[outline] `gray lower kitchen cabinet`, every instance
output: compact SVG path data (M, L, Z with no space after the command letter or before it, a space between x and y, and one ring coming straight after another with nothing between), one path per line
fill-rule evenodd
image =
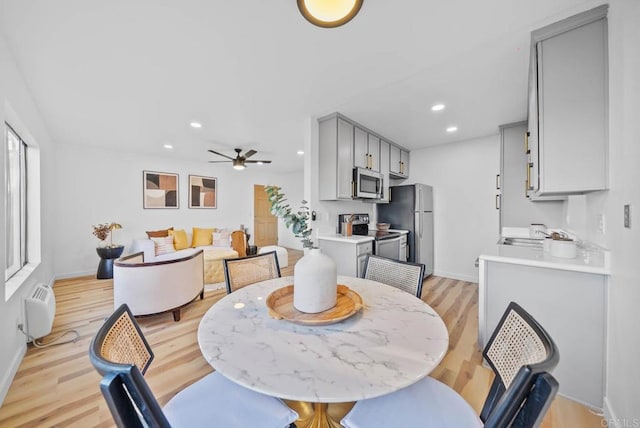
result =
M605 381L605 339L607 284L607 275L484 260L482 255L480 259L479 298L479 344L483 348L508 304L513 301L519 304L537 320L551 336L559 349L560 361L553 373L560 385L560 394L595 408L602 409Z
M373 240L362 242L351 241L347 239L341 240L331 239L324 239L318 237L319 246L323 253L332 258L336 264L337 268L337 274L356 277L361 277L363 272L367 256L373 253Z
M496 180L496 185L500 198L499 210L500 218L500 232L505 227L528 227L533 223L541 223L551 227L557 227L563 224L563 203L559 201L545 201L533 202L528 198L526 188L527 178L529 174L526 147L527 122L519 122L500 126L501 148L500 173ZM566 195L555 198L566 199Z
M529 190L532 199L542 196L576 194L607 189L608 185L608 107L607 6L604 5L532 32L529 84L530 181Z
M328 200L352 199L353 191L353 168L354 162L353 157L354 125L340 117L333 115L324 119L319 120L319 184L319 200Z

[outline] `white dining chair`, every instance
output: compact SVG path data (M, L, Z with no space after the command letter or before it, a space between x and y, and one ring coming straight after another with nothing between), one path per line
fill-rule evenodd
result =
M90 360L98 372L104 376L100 387L117 426L129 428L136 427L203 427L208 426L237 428L255 426L277 428L288 427L298 419L298 414L279 399L247 389L227 379L218 372L213 372L179 392L162 409L155 398L143 376L154 357L150 347L127 305L123 304L107 319L90 344Z
M558 383L549 373L559 362L559 354L553 341L540 325L525 311L515 303L511 302L483 352L484 357L496 375L479 417L463 398L448 386L428 376L410 386L386 395L358 402L340 423L346 428L382 428L397 426L452 428L476 427L495 428L515 427L520 428L538 427L558 390Z
M425 265L417 263L404 262L374 255L369 255L365 263L365 267L362 276L364 278L390 285L410 293L421 299L422 287Z

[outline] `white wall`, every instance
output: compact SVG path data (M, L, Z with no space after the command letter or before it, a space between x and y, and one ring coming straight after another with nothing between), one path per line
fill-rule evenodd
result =
M273 183L266 183L268 184L276 184L280 186L287 199L291 207L296 209L301 206L301 202L305 200L304 193L304 185L303 172L297 172L295 173L283 174L278 176ZM299 238L296 238L290 230L285 227L284 220L280 218L278 221L278 228L279 236L278 245L280 246L302 250L302 244Z
M639 261L640 253L640 169L637 164L640 159L640 38L640 2L628 0L615 0L610 2L609 17L609 59L610 95L609 99L610 191L588 194L585 201L579 198L571 199L569 203L575 207L583 208L585 215L579 221L583 222L589 239L599 243L610 249L612 262L609 286L607 370L607 387L605 403L605 415L612 427L636 426L640 425L640 395L637 390L640 383L640 370L638 364L640 353L640 337L637 330L640 323L640 265ZM623 207L626 203L632 207L631 229L623 228ZM605 215L605 234L597 230L597 216L600 212Z
M499 173L500 145L499 134L486 137L411 151L410 158L410 178L403 184L421 183L433 186L434 192L434 205L435 275L478 282L478 270L473 264L484 248L496 243L499 238L499 216L495 206L495 175Z
M59 144L56 151L57 173L55 195L56 204L55 209L56 226L54 231L55 241L65 249L55 253L54 270L57 278L95 273L99 259L95 251L98 241L92 234L92 224L108 222L122 223L123 229L115 231L114 242L129 246L133 239L145 237L145 231L166 228L172 226L179 229L197 227L222 227L236 229L242 224L253 232L253 184L274 184L290 190L297 195L301 194L302 171L281 176L274 173L270 166L252 166L242 171L236 171L228 164L210 164L205 161L194 162L163 156L154 157L135 153L124 153L77 145ZM179 174L179 209L143 209L143 170L175 173ZM188 209L188 174L216 177L218 186L217 209ZM282 226L279 229L281 244L295 243L292 234Z
M5 282L3 281L0 291L0 362L0 404L4 398L14 375L26 350L26 342L24 336L17 329L17 322L24 322L23 299L36 283L51 283L53 278L52 257L52 232L55 227L55 221L46 213L51 213L54 200L53 195L55 187L53 153L53 145L43 122L10 52L7 48L4 38L0 35L0 110L0 126L4 140L4 121L13 121L9 116L16 115L20 123L11 123L19 134L31 144L38 144L40 152L40 177L41 197L40 204L42 213L41 222L41 263L7 302L5 298ZM0 224L5 225L5 175L0 173L0 192L2 200L0 212ZM4 231L0 250L0 270L3 276L6 266ZM4 165L4 148L0 152L0 164Z

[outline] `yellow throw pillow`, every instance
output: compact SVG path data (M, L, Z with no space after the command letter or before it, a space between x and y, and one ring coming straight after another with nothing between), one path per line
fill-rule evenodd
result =
M175 250L180 250L184 249L189 248L189 244L187 235L185 230L169 230L169 236L173 236L173 242Z
M208 246L212 245L213 240L212 239L212 234L218 229L214 228L197 228L193 227L192 247Z

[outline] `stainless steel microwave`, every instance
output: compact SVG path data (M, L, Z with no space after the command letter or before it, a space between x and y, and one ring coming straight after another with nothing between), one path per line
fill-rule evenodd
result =
M353 179L354 185L353 194L353 198L375 199L382 199L383 183L383 175L377 172L372 171L368 169L356 167L353 171Z

